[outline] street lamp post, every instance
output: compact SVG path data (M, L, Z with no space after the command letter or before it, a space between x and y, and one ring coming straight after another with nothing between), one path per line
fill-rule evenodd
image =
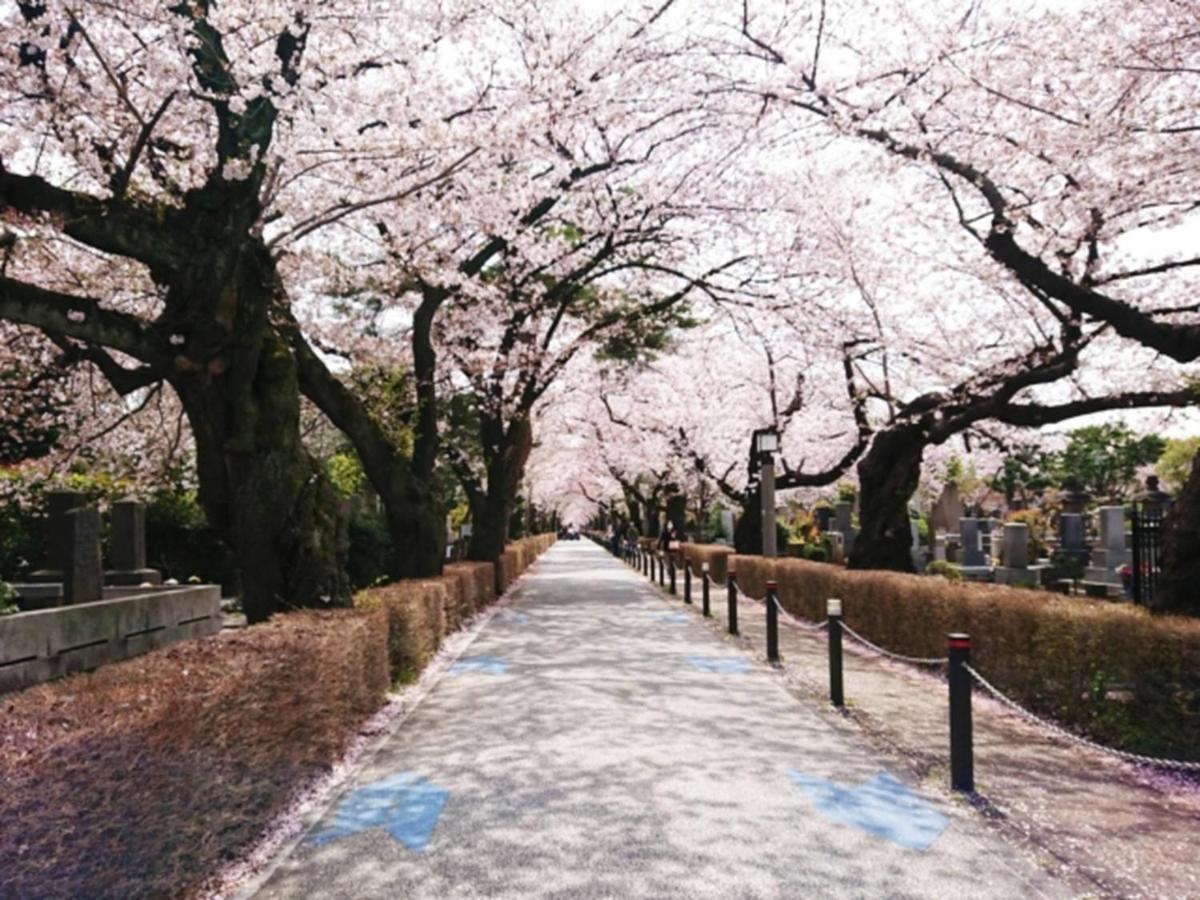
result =
M775 510L775 486L774 455L778 448L778 434L774 428L757 429L754 436L755 449L759 459L761 516L762 528L762 552L764 557L777 557Z

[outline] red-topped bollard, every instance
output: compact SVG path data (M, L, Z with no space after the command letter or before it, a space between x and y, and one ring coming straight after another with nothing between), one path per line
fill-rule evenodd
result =
M736 574L733 569L727 569L727 595L728 633L732 635L738 635L738 616Z
M971 644L969 635L962 633L948 634L949 666L950 743L951 781L952 789L974 793L972 711L971 707L972 693L971 675L965 667L969 665Z
M764 601L766 605L766 634L767 658L769 662L779 662L778 631L777 585L775 581L769 580L766 584L766 595Z

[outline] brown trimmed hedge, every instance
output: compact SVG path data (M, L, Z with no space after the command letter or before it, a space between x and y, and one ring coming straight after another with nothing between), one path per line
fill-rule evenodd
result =
M185 896L196 893L207 876L248 849L289 802L296 787L324 771L344 752L349 738L383 700L388 684L384 617L348 611L289 613L259 625L181 644L1 698L0 759L0 896L75 897Z
M393 681L414 680L437 651L444 636L458 629L464 621L493 601L539 556L554 543L555 534L528 537L511 543L498 564L469 562L448 564L440 577L405 580L359 592L354 601L356 608L368 610L383 609L388 623L388 653Z
M557 536L552 533L524 537L509 544L498 562L496 574L496 588L498 593L502 593L544 552L555 542Z
M732 547L721 545L684 544L684 557L690 561L695 572L700 572L704 563L709 563L710 577L716 582L721 583L725 582L727 575L727 561L735 553Z
M700 560L710 551L735 567L739 584L752 596L761 596L770 577L778 582L781 604L796 616L815 621L823 619L827 598L843 599L845 622L869 639L893 652L924 657L945 655L946 633L959 630L971 634L973 665L995 685L1023 704L1110 745L1132 751L1183 759L1200 759L1200 620L1154 615L1131 605L1002 586L951 582L942 578L881 571L850 571L834 565L791 559L729 556L727 547L708 548L688 546L689 557Z

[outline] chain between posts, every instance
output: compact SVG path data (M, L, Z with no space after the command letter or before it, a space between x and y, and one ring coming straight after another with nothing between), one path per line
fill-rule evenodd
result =
M1185 761L1152 757L1108 747L1072 732L1028 710L998 689L968 663L963 663L962 667L980 687L995 699L1020 717L1066 742L1088 748L1132 764L1191 772L1200 771L1200 761ZM949 663L948 657L924 658L907 656L887 650L864 637L842 621L841 630L863 645L885 657L901 662L918 665L939 666ZM828 627L828 621L812 624L798 619L785 610L777 598L771 598L774 607L790 625L808 631L819 631ZM738 596L762 605L767 598L756 598L745 592L734 578L730 580ZM710 585L723 586L704 570L700 576ZM685 560L685 564L691 569L690 560ZM653 579L653 570L649 575Z
M794 626L802 630L814 632L824 630L827 626L829 622L825 621L817 623L812 623L806 622L791 615L782 605L776 597L773 601L780 615L788 622Z
M1076 734L1024 708L993 685L969 664L962 666L986 692L1001 703L1026 720L1041 727L1062 740L1092 749L1135 764L1188 771L1200 771L1200 761L1184 761L1155 758L1107 747L1089 739Z
M920 665L943 665L949 662L948 657L932 658L918 658L895 653L877 645L856 632L843 621L841 628L855 640L876 652L886 657L903 662Z

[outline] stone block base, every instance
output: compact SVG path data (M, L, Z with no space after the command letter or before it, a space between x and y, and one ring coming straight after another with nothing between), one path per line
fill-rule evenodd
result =
M106 590L106 600L0 616L0 692L15 690L133 656L179 640L213 634L221 630L220 590L218 586L203 585L150 589L117 588Z
M158 570L147 568L142 569L120 570L107 570L104 574L104 582L106 586L140 586L144 584L157 585L162 584L162 573Z

